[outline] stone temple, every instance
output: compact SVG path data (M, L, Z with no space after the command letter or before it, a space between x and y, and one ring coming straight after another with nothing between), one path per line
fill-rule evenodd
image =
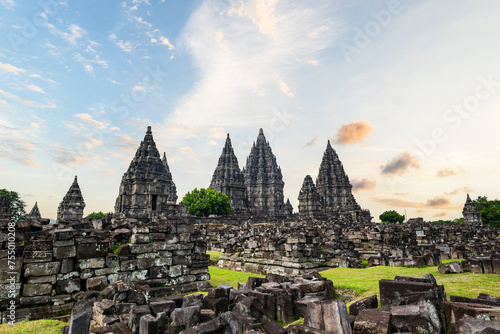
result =
M42 217L38 207L37 202L36 202L29 214L28 213L27 218L34 219L41 219Z
M169 169L165 154L162 160L153 138L151 127L148 126L146 134L129 166L128 170L123 174L115 207L115 217L124 217L142 219L148 219L163 215L175 214L177 212L176 203L177 199L176 188Z
M315 188L311 180L306 177L299 198L299 215L303 217L315 218L316 217L324 217L338 221L359 222L371 221L371 217L369 211L361 209L354 197L352 193L352 186L340 160L337 154L328 141L320 166ZM319 209L315 210L318 206L318 196L319 194Z
M10 203L6 194L3 194L3 196L0 196L0 222L9 222L11 218L11 212Z
M83 211L86 205L83 198L80 188L77 181L77 176L75 176L74 181L58 207L57 218L57 223L66 222L77 222L83 218Z
M218 191L228 196L230 200L232 214L246 215L248 209L244 176L239 167L238 161L234 153L230 138L228 134L221 156L220 156L209 187Z
M462 211L464 219L464 223L482 223L482 219L481 214L478 209L477 207L471 199L468 193L467 195L466 202L464 205L463 211Z
M281 170L276 161L276 158L271 149L269 142L267 142L262 129L260 129L259 134L251 149L250 154L247 159L246 165L242 172L244 176L247 194L249 213L251 216L271 218L272 219L287 217L287 211L285 207L283 191L284 183Z

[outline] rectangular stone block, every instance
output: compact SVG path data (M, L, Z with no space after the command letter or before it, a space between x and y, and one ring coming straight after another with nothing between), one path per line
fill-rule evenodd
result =
M53 256L53 252L51 251L24 251L23 254L23 261L26 263L31 263L48 262L52 261Z
M80 259L93 258L100 257L104 257L108 255L108 253L112 253L112 249L110 249L110 244L107 242L99 242L95 243L82 243L78 244L77 249L77 257Z
M25 297L31 297L38 296L47 295L51 294L52 290L52 284L47 283L44 283L40 284L23 284L23 289L22 296Z
M77 261L77 268L82 269L99 269L104 267L106 262L105 263L105 258L101 257L99 258L89 258L81 259Z
M21 258L17 258L16 260L12 261L9 262L7 258L3 259L0 259L0 284L4 284L9 283L12 277L15 277L15 282L20 282L21 270L23 263Z
M35 284L46 283L55 284L57 280L56 277L56 275L51 275L49 276L35 276L28 278L27 283L30 284Z
M152 252L153 248L153 245L149 243L145 244L131 244L130 246L130 250L132 254L147 253Z
M131 242L134 244L142 244L149 243L149 235L147 234L133 234L131 237Z
M0 284L0 301L8 299L19 298L21 290L21 283L16 283L12 284L8 283L10 284Z
M79 278L75 279L62 281L57 282L55 289L57 294L68 294L80 291L81 287L81 282Z
M60 269L61 265L61 262L47 262L45 263L33 263L25 264L24 267L24 275L25 277L34 276L41 276L54 275L58 273Z
M34 240L32 241L26 241L24 251L52 251L53 246L53 242L50 240Z
M60 259L67 258L71 258L76 256L76 247L74 246L66 246L62 247L55 247L53 251L54 255L55 258L59 260Z

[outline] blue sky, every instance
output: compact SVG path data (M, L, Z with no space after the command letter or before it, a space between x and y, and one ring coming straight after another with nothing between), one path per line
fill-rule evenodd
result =
M428 220L460 218L466 194L499 198L500 161L498 157L500 89L500 48L498 41L500 3L493 1L357 1L215 0L39 1L0 0L0 187L19 192L29 208L37 201L43 217L55 218L58 205L77 174L87 206L85 212L113 210L121 178L149 124L160 152L166 152L180 199L194 187L208 187L228 132L242 168L261 127L269 140L284 175L285 195L297 209L297 197L304 177L309 173L315 181L327 140L331 140L353 184L357 201L375 216L390 209Z

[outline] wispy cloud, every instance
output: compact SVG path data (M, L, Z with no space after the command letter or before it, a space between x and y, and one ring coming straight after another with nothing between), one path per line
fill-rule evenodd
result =
M50 23L45 23L51 33L63 39L71 45L76 46L79 39L81 39L87 32L86 30L75 24L72 24L68 26L67 31L64 31L57 28L52 24ZM41 14L46 16L46 14L45 13Z
M431 207L444 207L448 206L451 202L449 199L443 196L437 196L433 198L427 200L426 205L426 206Z
M337 134L335 138L337 143L344 144L349 144L358 142L364 140L371 132L375 131L375 127L368 121L363 120L359 120L352 123L346 125L342 125Z
M461 188L455 189L449 192L445 192L445 195L450 196L457 195L455 194L462 193L471 193L475 191L473 188L467 187L463 187Z
M356 192L364 190L370 190L374 189L376 185L376 181L369 180L369 179L364 178L362 179L353 179L351 182L353 189L352 187L353 192Z
M442 168L437 171L436 175L439 177L444 177L453 176L466 171L461 167L457 168Z
M373 201L385 204L391 206L403 208L421 208L425 206L426 205L420 202L415 202L399 199L401 198L384 197L378 196L376 196L372 198Z
M41 93L46 94L44 90L40 87L33 84L30 84L26 86L27 89L37 92Z
M36 101L28 100L21 98L18 96L4 91L4 90L0 89L0 94L1 94L7 98L8 98L23 105L28 106L34 108L46 108L51 109L56 108L56 104L52 102L53 103L44 104Z
M116 34L112 33L108 36L111 41L112 41L123 51L127 53L130 53L133 49L134 48L132 44L132 42L128 41L121 40L117 39L117 38Z
M21 73L25 73L26 71L25 69L21 68L19 68L13 65L0 62L0 73L10 73L15 75L19 75Z
M33 167L39 167L39 166L35 159L36 144L26 139L26 135L30 134L31 130L24 128L9 127L0 123L0 158L5 159Z
M109 124L110 123L106 123L95 120L93 116L89 114L85 113L80 113L74 115L78 122L89 125L97 129L103 130L104 129L108 128Z
M401 175L407 171L411 168L420 168L420 165L417 159L411 155L407 150L391 160L381 167L381 173L387 175Z
M5 8L9 10L14 10L15 6L16 6L16 2L13 0L0 0L0 4Z
M318 141L319 137L318 135L314 135L314 137L308 142L303 146L305 147L309 147L313 145Z

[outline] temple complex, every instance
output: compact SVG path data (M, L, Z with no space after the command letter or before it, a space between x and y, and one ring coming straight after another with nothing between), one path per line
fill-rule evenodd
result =
M369 211L363 210L357 203L352 193L352 186L340 160L337 154L328 141L323 157L316 182L316 191L319 196L319 207L317 211L317 198L311 185L312 180L304 180L303 190L299 196L302 198L302 205L299 207L299 214L303 217L315 217L324 216L329 219L352 222L370 221L371 217ZM300 207L304 211L301 213Z
M145 219L159 216L163 214L171 214L176 211L175 206L177 200L176 187L172 180L172 176L169 169L165 154L162 160L153 138L151 127L148 126L146 134L137 151L128 169L123 175L119 190L119 195L116 200L115 209L115 216L132 218Z
M249 213L252 216L260 216L273 219L286 217L286 213L284 209L284 197L283 193L284 183L281 170L276 161L276 158L271 149L269 142L267 142L262 129L260 129L259 134L251 149L250 154L247 159L246 166L243 170L247 194Z
M57 223L64 222L77 222L83 218L83 211L86 205L83 198L80 188L77 181L77 176L75 176L74 181L58 207L57 218Z
M468 193L467 196L462 213L464 218L464 223L482 223L482 219L481 214L478 209L477 207L471 199Z
M41 219L42 217L38 207L37 202L35 202L35 204L28 215L27 214L27 218L34 219Z
M219 158L217 166L213 174L212 180L209 187L218 191L228 196L230 201L232 214L246 215L248 210L247 203L246 190L244 177L239 167L238 161L234 153L230 138L228 134L221 156Z

